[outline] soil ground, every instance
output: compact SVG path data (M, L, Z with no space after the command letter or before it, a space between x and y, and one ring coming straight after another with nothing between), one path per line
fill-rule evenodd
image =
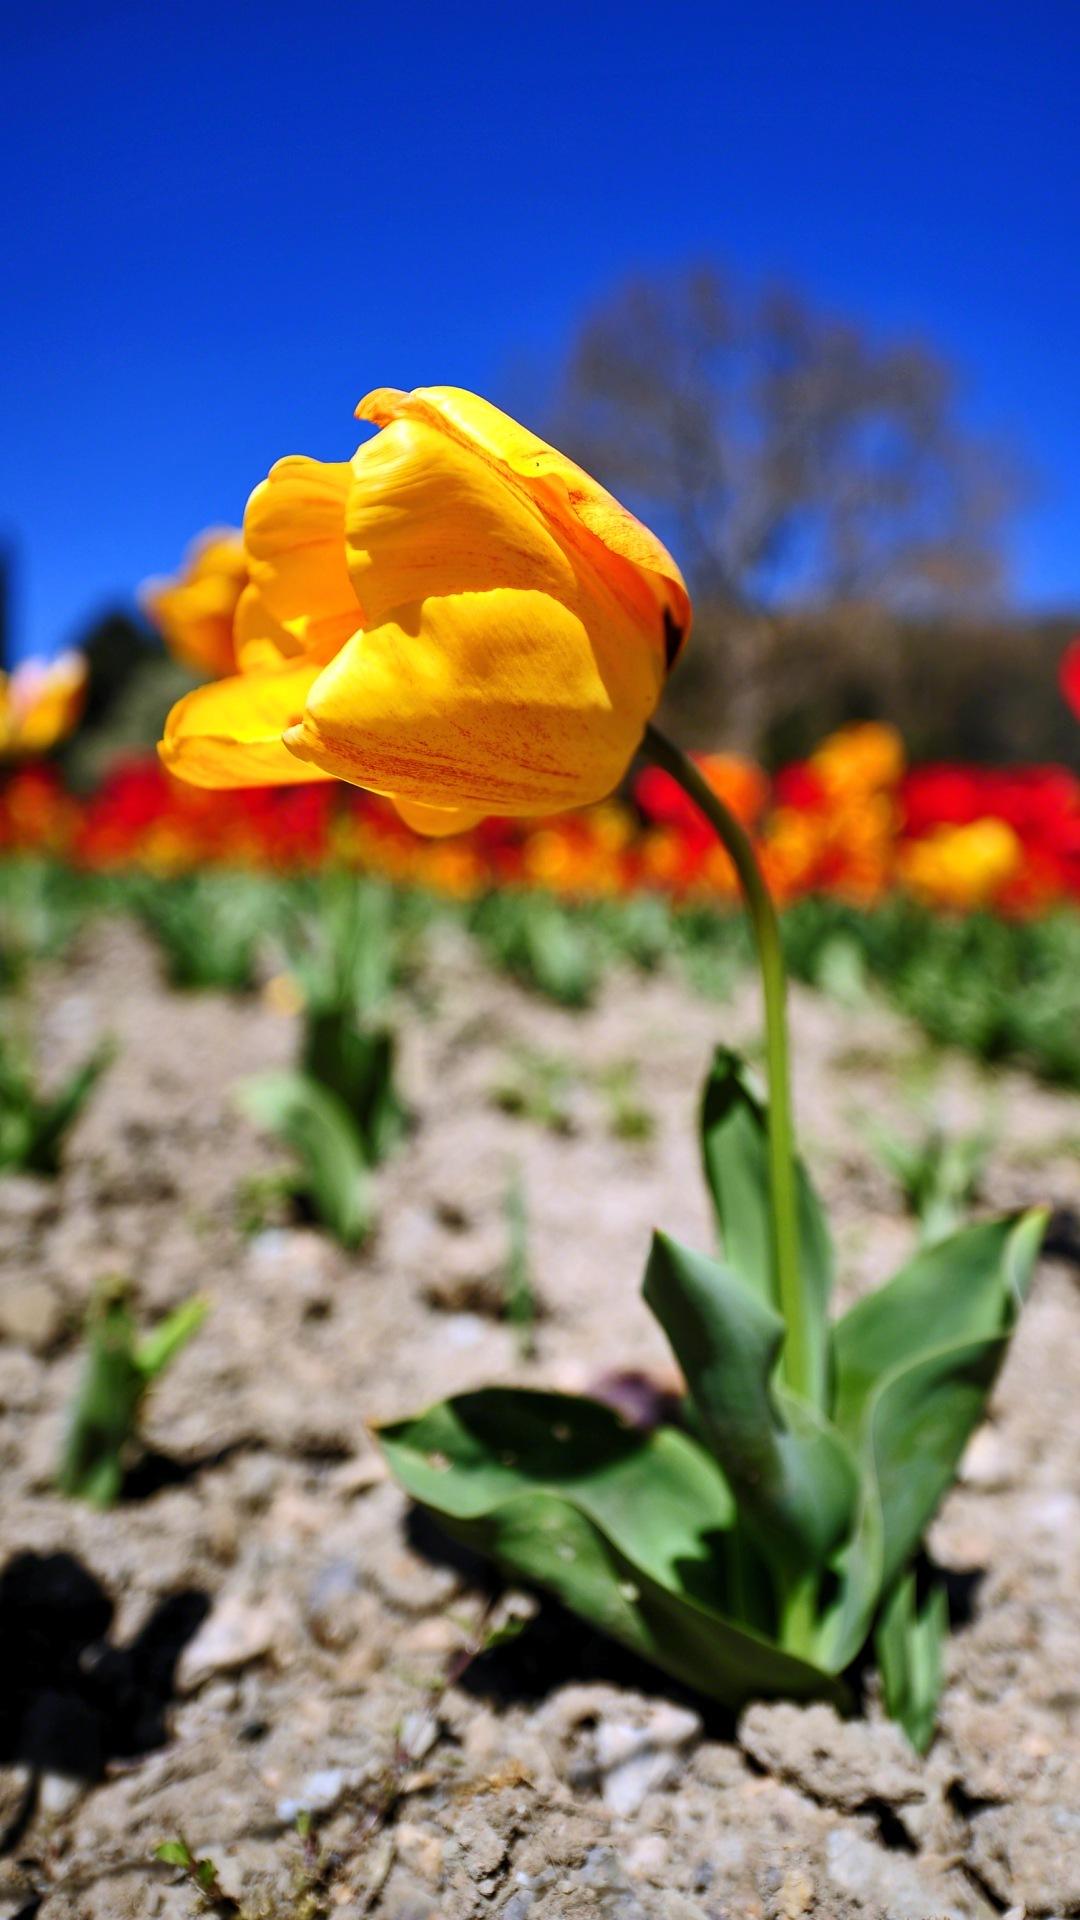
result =
M750 981L725 1006L694 999L674 977L612 974L595 1009L576 1015L540 1002L485 969L463 934L440 930L416 999L402 1008L404 1084L416 1126L379 1181L379 1230L357 1255L287 1218L255 1226L257 1181L282 1165L282 1153L238 1116L231 1092L245 1073L293 1059L297 1034L272 997L181 996L162 986L156 956L128 924L89 928L68 960L34 980L34 1034L47 1072L59 1074L107 1031L120 1051L70 1139L60 1179L0 1181L0 1447L3 1461L0 1650L16 1712L0 1713L0 1920L194 1915L199 1895L152 1850L177 1834L217 1865L222 1913L236 1899L246 1915L368 1914L389 1920L642 1920L896 1920L1080 1912L1080 1304L1075 1267L1045 1259L991 1410L931 1535L958 1612L936 1745L918 1761L875 1703L845 1725L828 1708L752 1707L734 1724L529 1596L507 1596L417 1525L364 1429L459 1388L510 1379L581 1389L613 1369L667 1370L664 1348L637 1295L651 1227L711 1244L693 1125L700 1081L714 1041L752 1042L758 1020ZM838 1232L844 1299L888 1275L912 1244L913 1228L871 1148L869 1120L907 1124L927 1094L949 1127L996 1130L983 1188L986 1206L1080 1205L1080 1102L1015 1074L987 1076L957 1056L939 1057L883 1006L848 1009L796 992L793 1004L800 1134ZM128 1276L145 1321L205 1290L213 1315L162 1383L148 1411L151 1457L122 1504L105 1514L60 1499L50 1483L81 1360L78 1327L95 1282L110 1272ZM518 1179L527 1201L529 1263L540 1310L531 1358L498 1311L508 1246L507 1190ZM493 1597L531 1617L516 1641L465 1664ZM531 1106L538 1056L557 1058L555 1116L507 1111L509 1082ZM315 1816L306 1846L295 1832L298 1807Z

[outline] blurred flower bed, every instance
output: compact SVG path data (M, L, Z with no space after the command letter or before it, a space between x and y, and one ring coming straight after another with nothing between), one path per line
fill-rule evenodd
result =
M388 801L336 784L210 793L175 781L149 756L123 762L89 796L70 793L52 763L28 760L14 766L0 785L0 851L49 854L85 871L108 872L136 869L164 876L217 866L292 873L340 864L467 900L504 887L538 888L572 900L606 899L653 891L688 902L735 899L735 874L704 821L666 775L652 768L640 774L627 795L580 813L527 821L487 821L469 832L441 842L415 836ZM901 739L891 726L865 722L833 735L809 758L770 776L749 760L727 755L701 757L708 780L753 833L772 891L783 905L811 894L871 907L896 893L932 907L962 912L987 908L1011 917L1029 917L1080 899L1080 777L1061 765L985 768L954 763L907 767Z

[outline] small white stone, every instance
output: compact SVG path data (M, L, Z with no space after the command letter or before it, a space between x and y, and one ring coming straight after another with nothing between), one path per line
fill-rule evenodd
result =
M40 1810L49 1816L58 1818L68 1814L88 1789L89 1782L56 1772L46 1772L41 1775L38 1790L38 1802Z
M204 1624L182 1653L177 1672L177 1689L183 1693L193 1692L215 1674L236 1670L269 1653L273 1644L278 1619L270 1608L253 1605L232 1594L224 1598L214 1609Z
M427 1712L419 1710L407 1714L402 1721L399 1734L399 1743L403 1751L410 1760L417 1762L425 1757L434 1745L438 1736L438 1727L434 1716Z
M673 1783L680 1771L677 1757L669 1751L650 1749L635 1755L606 1773L602 1785L602 1799L611 1812L622 1818L627 1818L637 1813L650 1793Z

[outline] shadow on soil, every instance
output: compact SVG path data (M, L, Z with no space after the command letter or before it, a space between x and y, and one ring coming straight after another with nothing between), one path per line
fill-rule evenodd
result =
M557 1688L572 1683L606 1683L693 1707L702 1716L710 1737L729 1740L734 1732L734 1717L729 1711L678 1682L605 1635L598 1633L552 1598L540 1594L538 1612L515 1637L472 1659L457 1684L467 1693L496 1707L537 1704ZM495 1597L506 1584L490 1563L452 1540L419 1508L410 1509L406 1522L406 1537L413 1550L433 1563L452 1567L474 1588Z
M464 1691L497 1707L537 1704L555 1689L570 1683L607 1683L687 1705L699 1713L711 1738L727 1740L734 1738L737 1714L683 1685L606 1636L595 1631L549 1596L539 1596L539 1611L515 1637L473 1658L458 1682ZM474 1588L495 1598L505 1584L491 1563L449 1538L421 1508L412 1507L406 1519L406 1537L413 1550L433 1563L453 1568ZM921 1602L932 1585L945 1585L952 1630L969 1625L973 1617L984 1570L961 1571L942 1568L921 1555L915 1567ZM856 1712L860 1709L873 1659L872 1642L868 1642L860 1658L846 1674Z
M99 1780L109 1761L133 1759L165 1744L168 1736L166 1713L173 1696L178 1657L209 1611L209 1598L199 1590L183 1590L163 1600L128 1645L116 1645L108 1638L115 1604L94 1574L70 1553L14 1555L0 1572L0 1763L23 1765L35 1776L51 1772L87 1782ZM0 1841L0 1851L15 1845L33 1809L32 1791L24 1810Z

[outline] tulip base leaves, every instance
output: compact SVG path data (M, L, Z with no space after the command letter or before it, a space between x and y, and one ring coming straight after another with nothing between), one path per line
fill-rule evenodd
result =
M1044 1214L972 1225L921 1251L888 1283L832 1324L825 1314L833 1260L826 1224L805 1172L799 1175L800 1240L817 1358L809 1398L794 1395L778 1378L785 1326L772 1303L765 1112L736 1057L721 1051L713 1064L702 1112L702 1151L726 1252L723 1263L656 1235L645 1278L645 1301L662 1324L687 1380L685 1424L642 1433L593 1401L511 1388L466 1394L380 1431L379 1440L399 1481L455 1538L489 1556L507 1573L553 1592L566 1606L684 1682L735 1709L755 1696L848 1701L843 1676L873 1638L882 1667L886 1704L921 1751L931 1740L948 1616L940 1595L917 1607L912 1565L969 1437L982 1416L1042 1242Z

